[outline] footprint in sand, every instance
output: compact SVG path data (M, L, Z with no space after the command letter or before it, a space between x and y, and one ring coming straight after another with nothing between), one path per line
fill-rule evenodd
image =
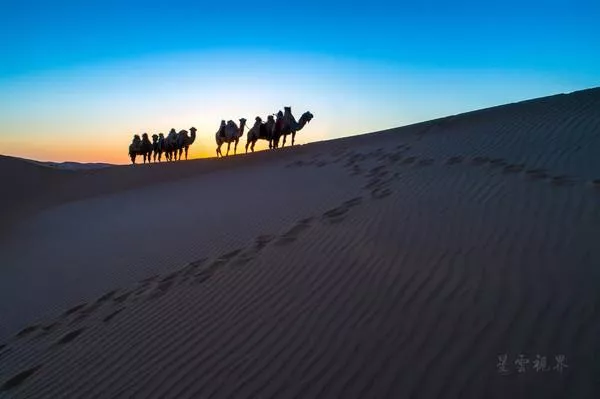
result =
M375 188L371 193L371 197L374 199L382 199L391 195L392 194L392 190L388 188Z
M38 365L36 366L21 372L11 378L4 383L0 389L0 391L7 391L19 386L39 370L43 365Z
M378 178L374 178L370 180L369 180L365 186L364 185L363 189L370 189L375 187L381 183L382 181L382 179Z
M458 164L463 162L463 157L461 156L456 156L449 158L446 162L446 164L451 165Z
M171 277L167 280L161 281L158 285L152 292L149 297L149 299L155 299L162 296L167 293L174 283L174 281L172 277Z
M422 159L424 160L420 160L417 164L419 166L429 166L434 164L434 160L432 159Z
M122 312L125 308L121 308L114 311L103 318L103 322L106 323L110 322L115 316Z
M363 202L363 196L358 196L345 201L339 206L323 213L321 217L321 221L326 223L333 224L339 223L345 219L350 209L359 205Z
M193 284L199 284L204 282L211 278L216 271L218 269L224 266L230 262L234 258L244 250L240 248L229 252L221 256L212 262L209 266L195 274Z
M42 331L44 335L51 333L55 328L59 326L59 322L55 322L44 326L42 326Z
M483 157L477 156L479 157L474 157L471 162L473 164L477 166L479 166L489 162L491 162L491 160L487 157Z
M493 159L489 160L490 165L493 167L502 167L507 166L507 162L504 159L500 158L495 158L497 159Z
M255 238L254 245L247 250L242 252L238 257L232 261L232 266L244 266L256 258L259 254L269 243L275 239L275 237L271 235L261 235Z
M375 176L379 177L381 174L385 169L385 165L381 165L371 169L367 175L367 177L371 177Z
M390 164L393 164L401 160L402 158L402 154L400 153L393 153L387 157Z
M101 297L96 300L96 303L103 303L107 301L113 297L117 292L117 290L112 290L102 295Z
M413 156L414 157L409 157L403 160L402 163L403 164L411 164L415 162L417 158Z
M358 196L358 197L353 198L344 202L343 205L343 206L350 207L348 208L360 205L363 201L363 197L362 196Z
M72 325L79 322L83 320L92 314L98 309L101 307L102 303L97 303L97 302L85 308L71 321L70 325Z
M194 279L193 283L195 284L199 284L204 282L208 280L213 275L217 268L221 267L223 264L219 262L213 262L212 264L207 267L207 268L200 271L194 275Z
M328 223L332 223L332 224L341 222L346 217L349 210L348 206L344 205L337 207L323 213L321 219L323 221Z
M16 334L16 337L19 339L27 336L28 335L29 335L40 328L40 326L38 325L31 325L33 326L28 326L24 328Z
M508 164L503 168L503 172L502 173L506 174L517 173L521 172L525 167L525 165L523 164Z
M84 327L79 329L75 330L68 333L64 335L57 341L57 345L63 345L71 342L77 338L84 331Z
M127 291L122 294L118 296L113 297L113 303L117 303L120 304L122 303L129 298L129 296L134 292L132 291Z
M301 234L311 226L312 218L308 218L310 219L305 219L298 222L289 230L280 236L275 242L275 246L283 246L291 244L299 238Z
M275 237L271 235L259 235L255 240L255 250L260 251L266 247Z
M86 306L87 305L86 303L82 303L69 309L63 313L63 316L68 316L80 310Z
M150 283L141 283L133 290L132 295L133 297L133 301L138 300L136 299L140 297L150 289L151 285Z
M558 176L555 176L550 179L551 183L556 186L572 186L576 184L576 179L573 177L566 175L562 175Z
M528 170L525 172L526 176L532 179L544 179L548 177L547 171L544 169L530 169L532 170Z
M354 165L350 173L351 176L357 176L362 174L363 172L363 171L358 165Z
M183 269L183 275L185 276L184 279L186 280L201 266L206 262L208 258L205 257L191 262L186 265Z

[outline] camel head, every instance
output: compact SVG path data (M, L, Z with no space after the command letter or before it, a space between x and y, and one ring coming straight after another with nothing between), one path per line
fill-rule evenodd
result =
M164 139L164 134L163 133L159 133L159 137L160 139Z
M157 134L153 134L152 137L154 143L156 143L158 140L158 136Z
M141 140L139 135L135 134L133 140L135 141L139 141Z
M301 119L306 121L306 123L310 122L312 120L314 116L310 111L306 111L301 117Z
M188 130L190 130L190 132L194 133L198 130L194 127L192 127Z
M240 128L243 128L245 125L247 121L245 118L240 118L239 120L240 124Z
M147 133L143 133L142 135L142 139L147 140L148 140L148 135Z

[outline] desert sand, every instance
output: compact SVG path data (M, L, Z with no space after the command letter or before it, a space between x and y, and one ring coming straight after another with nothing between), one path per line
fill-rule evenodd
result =
M73 171L46 167L8 157L0 157L2 187L0 241L0 398L531 398L600 398L600 88L490 108L376 133L229 158Z

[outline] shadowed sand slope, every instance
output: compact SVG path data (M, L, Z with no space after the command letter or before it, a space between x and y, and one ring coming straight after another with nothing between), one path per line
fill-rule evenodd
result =
M189 398L496 398L515 397L596 398L599 394L600 323L598 286L600 279L600 90L595 89L483 110L383 132L278 151L226 159L72 172L23 168L22 174L39 182L35 190L23 182L6 201L17 211L0 244L0 398L53 398L158 397Z

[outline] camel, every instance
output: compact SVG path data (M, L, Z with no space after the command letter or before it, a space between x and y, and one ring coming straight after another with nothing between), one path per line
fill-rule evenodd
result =
M253 127L248 131L247 138L247 142L245 148L246 154L249 146L252 152L254 152L254 147L256 143L259 139L268 140L270 150L272 147L272 142L273 132L275 121L272 114L267 117L267 122L263 123L261 118L257 116L255 119L255 123Z
M154 134L152 137L153 137L153 152L154 162L161 162L162 160L162 153L164 152L165 148L165 140L164 135L163 133L159 133L159 135Z
M177 132L172 128L169 133L165 139L164 143L164 147L165 157L167 161L174 161L176 156L177 148Z
M239 140L239 138L243 135L243 131L246 123L246 119L242 118L239 119L240 123L240 127L237 126L236 123L231 120L228 121L223 128L223 137L221 134L221 129L217 132L215 136L217 147L216 152L218 156L223 156L221 149L221 145L226 142L228 144L226 156L229 154L230 146L231 142L235 142L234 149L234 154L236 154L237 147Z
M134 135L132 142L129 146L129 155L131 159L132 164L135 164L135 160L138 153L140 152L141 148L141 140L139 135Z
M281 130L279 134L275 134L273 138L274 142L274 148L278 148L279 142L280 137L283 136L283 140L282 147L285 147L286 139L287 135L292 134L292 142L291 144L293 147L295 138L296 132L302 129L307 123L311 121L314 117L312 113L308 111L304 113L301 117L299 121L296 121L291 112L291 107L284 107L284 111L282 123Z
M153 146L148 137L148 133L143 133L141 141L139 135L135 135L132 142L129 147L129 155L133 164L135 164L136 159L137 155L143 155L143 162L146 163L146 160L149 164L151 161L151 155L153 150Z
M177 140L176 156L178 152L178 160L181 160L182 154L185 153L185 159L188 160L188 152L189 148L196 138L196 133L197 129L194 127L190 127L190 136L188 136L188 132L186 130L182 130L178 133Z
M155 162L159 161L160 163L161 154L162 156L162 151L160 145L159 137L157 134L153 134L152 137L153 157L153 161Z

